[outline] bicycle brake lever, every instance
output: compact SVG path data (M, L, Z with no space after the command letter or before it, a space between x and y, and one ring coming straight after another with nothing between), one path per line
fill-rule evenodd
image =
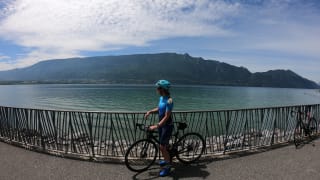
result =
M150 129L150 126L146 126L144 127L145 131L150 131L149 127Z
M136 123L136 127L143 125L144 124Z

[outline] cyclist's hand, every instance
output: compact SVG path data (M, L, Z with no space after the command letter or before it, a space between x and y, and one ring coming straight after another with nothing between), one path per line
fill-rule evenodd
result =
M145 117L146 120L150 114L150 111L149 111L145 114L144 118Z
M149 127L149 130L152 131L156 130L158 127L155 125L153 125Z

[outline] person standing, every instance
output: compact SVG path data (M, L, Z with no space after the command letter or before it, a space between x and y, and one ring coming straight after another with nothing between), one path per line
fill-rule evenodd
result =
M167 148L168 147L170 138L172 134L173 128L173 122L171 114L172 114L173 106L173 100L170 94L169 90L171 85L169 81L165 80L160 80L156 83L157 91L160 96L158 107L155 108L149 111L145 114L145 118L147 119L150 114L153 113L158 112L159 114L159 120L158 124L150 126L148 129L152 131L158 129L159 134L160 150L164 159L159 162L159 164L162 168L159 174L161 177L166 176L170 173L171 164L170 160L170 156L168 151Z

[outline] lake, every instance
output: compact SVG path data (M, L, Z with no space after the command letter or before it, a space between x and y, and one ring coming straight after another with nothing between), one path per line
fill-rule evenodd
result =
M18 107L48 109L73 110L96 111L145 111L157 106L158 101L158 97L154 86L150 85L104 85L90 84L52 84L48 85L0 85L0 105ZM316 104L320 103L320 90L298 89L270 88L244 87L208 86L188 86L178 85L172 87L171 92L175 105L174 110L211 110L230 109L293 105L308 104Z

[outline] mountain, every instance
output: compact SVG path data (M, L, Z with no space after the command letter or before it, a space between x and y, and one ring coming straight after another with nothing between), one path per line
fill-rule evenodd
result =
M164 53L158 54L145 54L97 57L77 58L54 60L43 61L29 67L18 69L0 72L0 81L4 82L17 81L27 81L58 83L149 83L153 83L159 79L167 79L171 81L175 84L194 84L217 85L246 86L272 87L295 88L316 88L320 87L316 83L306 79L289 70L274 70L266 72L252 73L247 69L243 67L239 67L213 60L205 60L202 58L196 58L186 54Z

